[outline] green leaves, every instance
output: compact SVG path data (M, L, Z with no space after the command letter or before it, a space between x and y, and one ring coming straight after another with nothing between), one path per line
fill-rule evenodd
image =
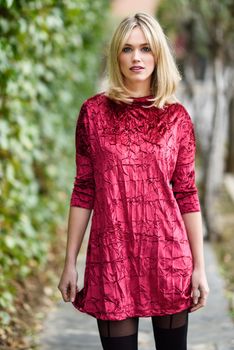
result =
M99 78L100 53L103 42L107 1L77 0L44 0L26 1L20 0L16 2L8 0L0 2L0 122L0 193L1 199L0 216L0 305L3 310L0 315L3 325L9 322L7 311L10 308L16 292L10 281L21 280L34 273L46 263L50 246L57 227L64 222L68 206L75 173L74 149L75 145L75 124L81 103L96 90L94 82Z
M4 6L8 8L10 8L12 5L14 1L15 0L0 0L0 6Z

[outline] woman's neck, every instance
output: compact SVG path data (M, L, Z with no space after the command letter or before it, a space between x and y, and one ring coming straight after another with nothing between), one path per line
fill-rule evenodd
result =
M142 86L142 84L134 84L134 87L132 84L131 86L127 85L126 86L130 92L130 96L133 97L137 97L148 96L152 94L152 92L150 86Z

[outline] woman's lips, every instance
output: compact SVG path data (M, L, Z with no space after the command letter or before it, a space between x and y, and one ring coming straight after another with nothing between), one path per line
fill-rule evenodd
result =
M131 68L130 69L130 70L136 72L141 71L145 68L141 67L133 67Z

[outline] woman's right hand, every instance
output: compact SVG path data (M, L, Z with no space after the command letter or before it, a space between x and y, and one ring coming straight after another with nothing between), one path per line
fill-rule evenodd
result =
M78 275L76 268L74 265L65 265L58 285L58 289L59 289L65 302L72 302L75 300L76 292L78 289L77 285Z

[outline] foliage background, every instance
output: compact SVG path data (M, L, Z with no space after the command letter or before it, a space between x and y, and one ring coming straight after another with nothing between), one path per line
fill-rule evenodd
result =
M0 0L0 196L1 200L0 215L0 345L1 348L3 329L15 329L12 324L22 305L17 307L16 301L23 289L30 293L30 278L34 277L36 302L40 292L40 277L51 263L50 251L59 246L58 234L65 235L64 230L57 230L66 224L66 214L74 173L74 128L77 115L82 101L96 91L101 69L104 63L104 43L112 29L107 26L108 0ZM195 89L198 82L203 84L206 92L206 71L213 66L216 58L223 58L223 66L228 68L233 57L233 20L234 9L232 0L212 1L162 0L157 15L170 37L178 40L177 36L187 39L185 47L175 47L178 63L183 73L191 105L198 100ZM230 265L228 276L233 310L233 260L233 235L229 224L227 244L221 253L223 260ZM207 150L204 155L211 154ZM205 92L204 97L209 100ZM200 137L201 140L209 138Z
M69 202L71 189L75 174L74 159L74 127L81 103L95 92L103 56L102 46L105 39L105 23L108 7L108 0L15 0L0 1L0 116L0 177L1 181L0 194L1 198L0 217L0 309L1 327L7 326L16 312L14 302L17 292L16 282L20 282L44 270L48 259L48 252L55 239L56 228L64 222Z

